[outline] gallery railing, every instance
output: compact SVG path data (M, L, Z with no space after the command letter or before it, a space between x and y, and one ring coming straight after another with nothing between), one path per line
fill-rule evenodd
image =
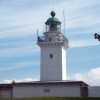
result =
M45 36L38 36L38 38L37 38L37 42L51 42L52 41L46 40L46 37ZM63 37L61 39L55 40L55 42L67 42L68 43L68 39L63 35ZM54 42L54 41L53 42Z

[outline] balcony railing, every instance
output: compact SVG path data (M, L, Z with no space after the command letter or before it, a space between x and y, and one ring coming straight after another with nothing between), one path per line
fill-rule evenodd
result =
M68 44L68 40L63 34L63 37L62 38L53 40L53 41L50 39L49 40L45 38L47 37L44 36L38 36L37 41L37 42L67 42Z
M63 41L68 43L68 39L63 35Z
M40 42L47 42L45 40L45 36L38 36L38 37L37 41Z

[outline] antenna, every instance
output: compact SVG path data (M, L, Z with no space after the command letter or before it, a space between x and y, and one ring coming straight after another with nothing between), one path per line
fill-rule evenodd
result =
M38 28L37 30L37 37L38 35Z
M38 40L38 28L37 30L37 42Z
M65 12L63 10L63 21L64 25L63 23L64 27L64 36L65 34Z
M44 23L43 25L43 34L44 32Z
M54 10L54 0L52 0L52 10Z
M54 10L54 2L52 2L52 10Z

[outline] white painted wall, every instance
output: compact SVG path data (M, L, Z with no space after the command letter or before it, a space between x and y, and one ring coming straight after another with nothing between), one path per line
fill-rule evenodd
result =
M41 48L41 61L40 76L40 80L43 81L57 81L66 80L66 49L64 47L64 43L58 42L54 43L56 42L51 42L53 43L44 43L43 45L43 42L41 46L41 44L39 44ZM53 58L50 58L50 54L53 54Z
M91 97L100 97L100 86L88 86L88 96Z
M44 46L46 47L42 47L41 50L41 70L40 77L41 81L46 81L61 80L62 78L62 72L61 65L62 67L61 63L62 65L61 52L61 47L57 46ZM53 54L53 58L50 58L50 54Z
M14 86L13 89L13 98L18 98L33 97L80 97L80 85L53 85L55 86L51 85L37 86L33 86L25 85L27 86L24 85L22 86ZM44 89L50 89L50 92L44 92Z
M62 47L62 80L66 80L66 49Z

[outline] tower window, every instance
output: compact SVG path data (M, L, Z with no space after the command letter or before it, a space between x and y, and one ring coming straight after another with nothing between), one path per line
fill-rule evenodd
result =
M57 31L57 25L55 24L51 24L50 27L50 31Z
M53 58L53 54L50 54L50 58Z
M49 38L49 41L52 41L52 38Z

